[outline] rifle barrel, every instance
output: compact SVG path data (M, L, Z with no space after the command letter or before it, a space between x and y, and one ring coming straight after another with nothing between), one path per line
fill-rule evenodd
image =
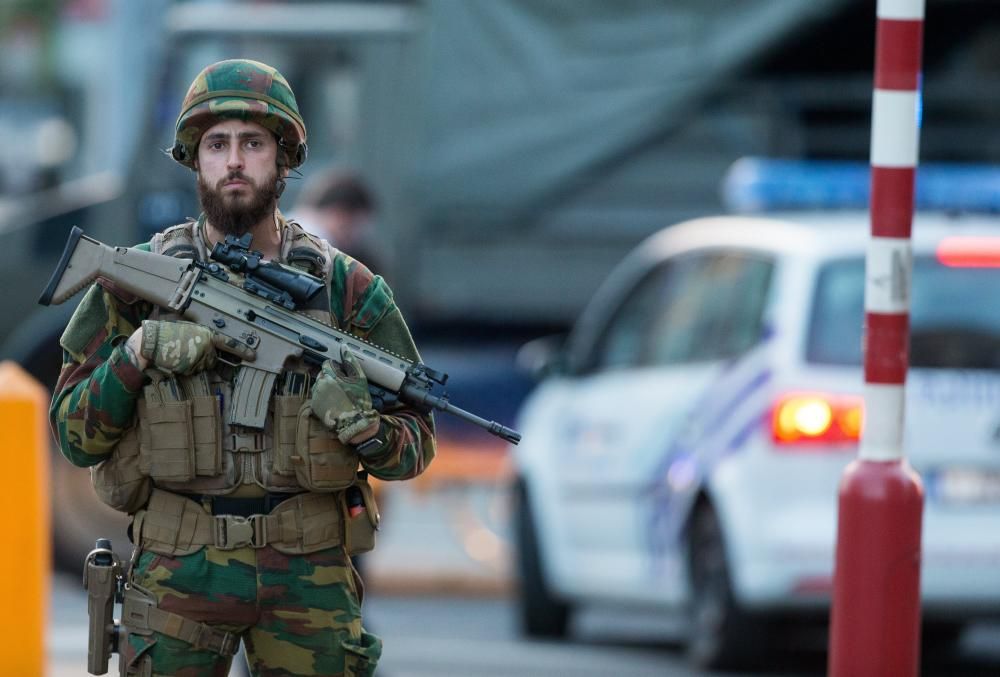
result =
M409 402L448 413L480 427L488 432L505 440L515 445L519 443L522 437L520 433L497 422L488 420L455 406L448 401L447 397L436 396L418 387L404 385L400 392Z

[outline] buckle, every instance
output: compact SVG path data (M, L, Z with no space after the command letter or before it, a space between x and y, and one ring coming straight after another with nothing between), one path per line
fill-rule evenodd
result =
M139 592L134 586L129 586L126 590L123 598L121 623L132 629L141 630L150 630L150 610L155 607L155 601Z
M240 644L240 636L231 632L225 632L219 647L218 653L225 656L233 656L238 653Z
M234 656L239 651L240 636L234 633L224 631L199 622L196 627L194 639L189 643L197 649L211 651L217 654L228 657Z
M234 515L215 516L215 546L222 550L231 550L247 546L254 548L262 548L267 544L266 531L266 525L263 515L252 515L248 518Z

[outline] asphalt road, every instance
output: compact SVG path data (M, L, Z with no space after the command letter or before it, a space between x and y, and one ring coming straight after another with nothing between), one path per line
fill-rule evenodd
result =
M757 671L736 673L708 673L690 668L685 662L682 645L683 627L681 619L664 619L651 615L621 610L591 609L574 619L573 641L561 642L524 641L516 631L515 610L509 599L372 598L367 614L376 632L382 635L386 644L380 677L428 677L441 675L479 677L608 677L639 677L668 675L682 677L753 675L760 677L816 677L826 674L825 637L803 633L786 651L772 655ZM926 658L922 670L923 677L995 677L1000 674L1000 625L976 627L963 638L959 653Z
M682 625L678 620L611 610L588 610L575 619L574 638L569 642L524 641L517 634L513 604L505 598L464 598L440 595L406 597L371 594L365 603L369 626L383 637L386 646L378 677L569 677L640 677L669 675L687 677L705 675L686 666L680 644ZM75 577L59 577L54 581L49 641L49 677L79 677L86 674L86 599ZM1000 674L1000 626L978 626L965 636L959 654L925 660L922 673L926 677L975 677ZM755 672L727 674L750 674L762 677L808 677L825 674L825 661L820 640L811 648L802 647L772 656L765 667Z

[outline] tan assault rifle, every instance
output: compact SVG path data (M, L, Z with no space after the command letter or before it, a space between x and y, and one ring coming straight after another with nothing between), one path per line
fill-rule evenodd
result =
M211 263L177 258L124 247L111 247L84 235L82 230L74 226L57 267L38 302L43 305L61 304L99 278L105 278L124 290L237 341L256 351L256 360L239 364L229 416L232 423L262 429L275 381L289 359L298 358L316 366L331 358L338 362L342 349L349 349L359 361L368 379L376 409L398 401L423 411L437 410L454 415L516 445L522 437L518 432L451 405L446 395L434 395L432 388L446 384L447 375L394 354L360 338L293 311L298 306L310 302L325 285L322 280L290 267L262 260L261 254L250 250L250 234L239 239L230 236L213 248Z

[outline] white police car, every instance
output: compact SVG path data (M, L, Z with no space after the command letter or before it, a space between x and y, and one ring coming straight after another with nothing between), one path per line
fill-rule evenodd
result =
M589 602L623 602L686 609L690 615L689 656L700 665L719 666L742 661L764 646L770 620L791 616L824 617L831 597L839 481L845 465L855 457L862 422L861 365L866 215L811 217L808 222L735 216L700 219L667 228L638 247L614 271L575 325L567 344L564 367L538 385L520 412L521 445L512 449L517 473L516 538L523 629L535 636L562 636L573 607ZM953 633L975 616L1000 613L1000 220L918 215L914 227L911 366L907 387L906 454L925 482L922 585L924 620Z

